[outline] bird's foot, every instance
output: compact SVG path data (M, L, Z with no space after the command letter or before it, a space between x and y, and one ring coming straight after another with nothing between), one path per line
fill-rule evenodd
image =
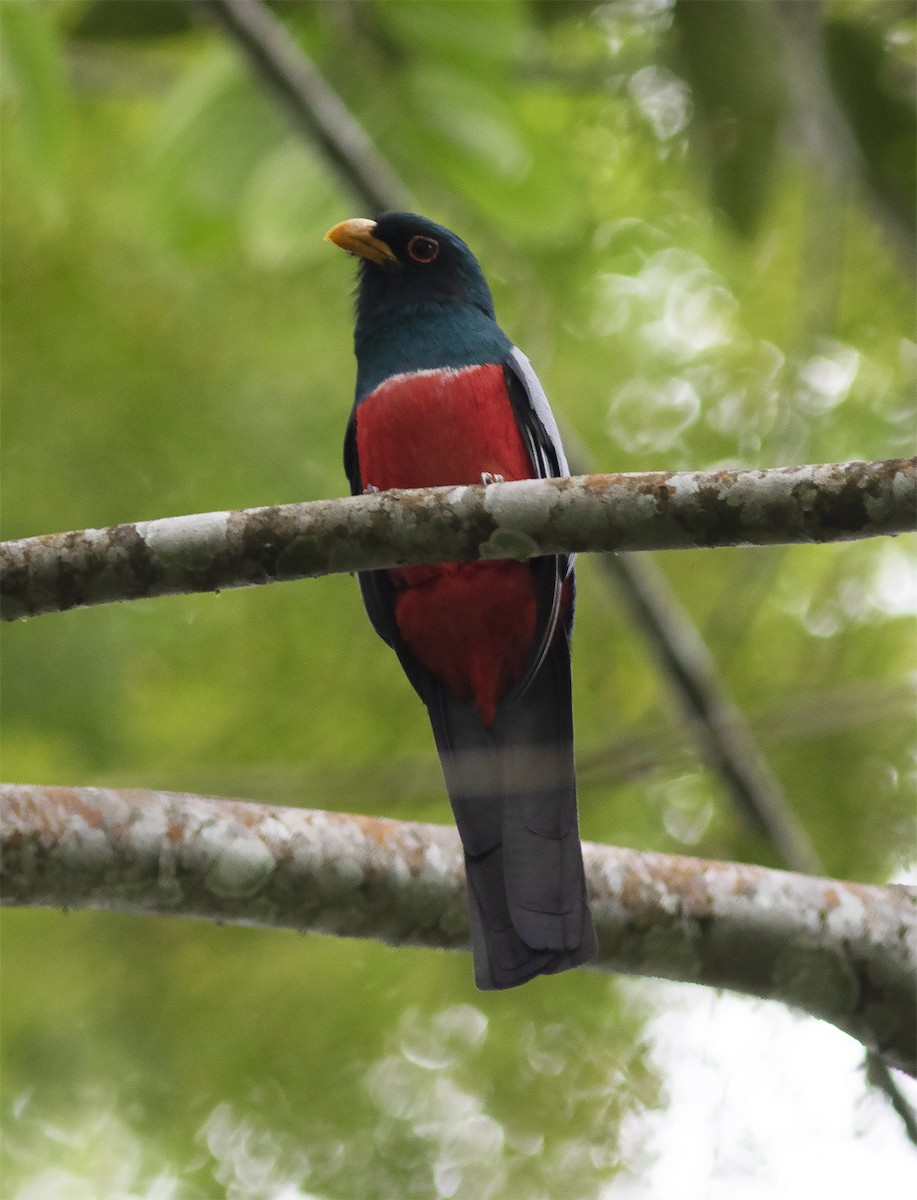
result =
M380 489L374 485L368 483L363 490L363 495L370 494L374 494L379 493Z
M504 476L500 474L493 474L489 472L481 472L481 481L485 486L497 483L501 483L505 482Z

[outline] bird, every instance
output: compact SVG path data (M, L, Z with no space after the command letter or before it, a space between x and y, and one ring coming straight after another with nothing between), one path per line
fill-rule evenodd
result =
M495 560L407 567L358 573L363 603L374 629L394 651L428 713L451 805L463 846L475 983L482 990L506 989L586 963L596 954L596 937L587 898L576 802L570 655L575 592L573 556L556 554L523 561ZM352 494L443 485L494 485L518 479L569 476L556 420L529 361L497 324L491 291L472 251L457 234L415 213L394 212L338 222L324 238L359 259L354 347L357 364L356 393L344 441L344 466Z

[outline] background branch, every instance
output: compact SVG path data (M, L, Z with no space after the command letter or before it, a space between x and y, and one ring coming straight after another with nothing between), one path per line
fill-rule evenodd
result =
M2 895L4 904L99 908L124 912L177 915L449 949L467 949L464 882L458 836L450 827L156 792L2 785ZM903 1069L915 1073L915 891L902 887L872 887L800 876L749 865L711 862L588 844L584 847L590 895L600 941L599 968L721 987L784 1002L837 1025Z
M189 0L193 7L204 11L222 28L244 57L254 73L296 129L317 147L348 188L360 197L372 216L406 202L407 190L384 157L377 152L368 136L308 57L293 40L282 23L264 6L251 0Z
M917 263L917 246L914 235L912 203L908 221L871 170L863 152L869 141L861 145L832 85L826 53L824 12L821 4L800 4L790 0L780 0L775 10L783 24L789 61L786 77L791 99L791 134L840 194L853 185L859 191L883 232L890 248L906 270L912 274Z
M756 832L765 836L774 847L782 866L805 873L818 874L824 869L808 837L759 748L743 714L727 695L707 644L652 557L621 553L599 555L598 564L603 574L617 588L676 699L681 714L705 764L716 774L737 811ZM572 468L580 474L590 459L574 434L564 439L572 445Z
M667 587L659 568L650 560L627 556L603 555L600 560L603 570L612 576L651 649L670 681L684 718L693 734L704 763L718 774L736 808L754 830L769 839L786 868L806 873L819 873L823 866L757 745L743 715L722 689L711 655L693 623Z
M909 531L915 527L916 459L735 471L588 476L557 480L528 480L495 485L392 491L335 500L181 517L24 539L0 546L4 620L120 600L214 590L399 565L492 558L524 558L559 552L659 548L671 549L844 540Z

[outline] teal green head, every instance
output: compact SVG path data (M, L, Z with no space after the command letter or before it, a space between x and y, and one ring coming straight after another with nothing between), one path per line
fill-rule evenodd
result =
M477 260L464 241L444 227L416 214L390 211L376 220L352 219L334 226L325 236L336 245L360 258L354 341L359 370L357 390L358 400L390 375L419 370L467 366L502 361L512 345L496 324L492 295Z

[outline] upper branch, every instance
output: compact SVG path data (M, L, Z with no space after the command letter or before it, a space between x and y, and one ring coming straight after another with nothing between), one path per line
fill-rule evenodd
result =
M461 849L454 828L165 793L2 785L2 897L5 904L81 907L193 917L450 949L467 949L468 936ZM784 1002L837 1025L905 1071L915 1072L915 892L908 888L866 886L790 874L751 865L707 861L587 844L584 853L590 900L599 937L598 968L726 988Z
M330 574L425 563L533 556L566 552L671 549L837 541L907 532L917 527L917 459L732 471L597 475L572 478L384 492L350 498L172 518L30 538L0 545L0 616L7 620L108 602L170 594L210 591Z

